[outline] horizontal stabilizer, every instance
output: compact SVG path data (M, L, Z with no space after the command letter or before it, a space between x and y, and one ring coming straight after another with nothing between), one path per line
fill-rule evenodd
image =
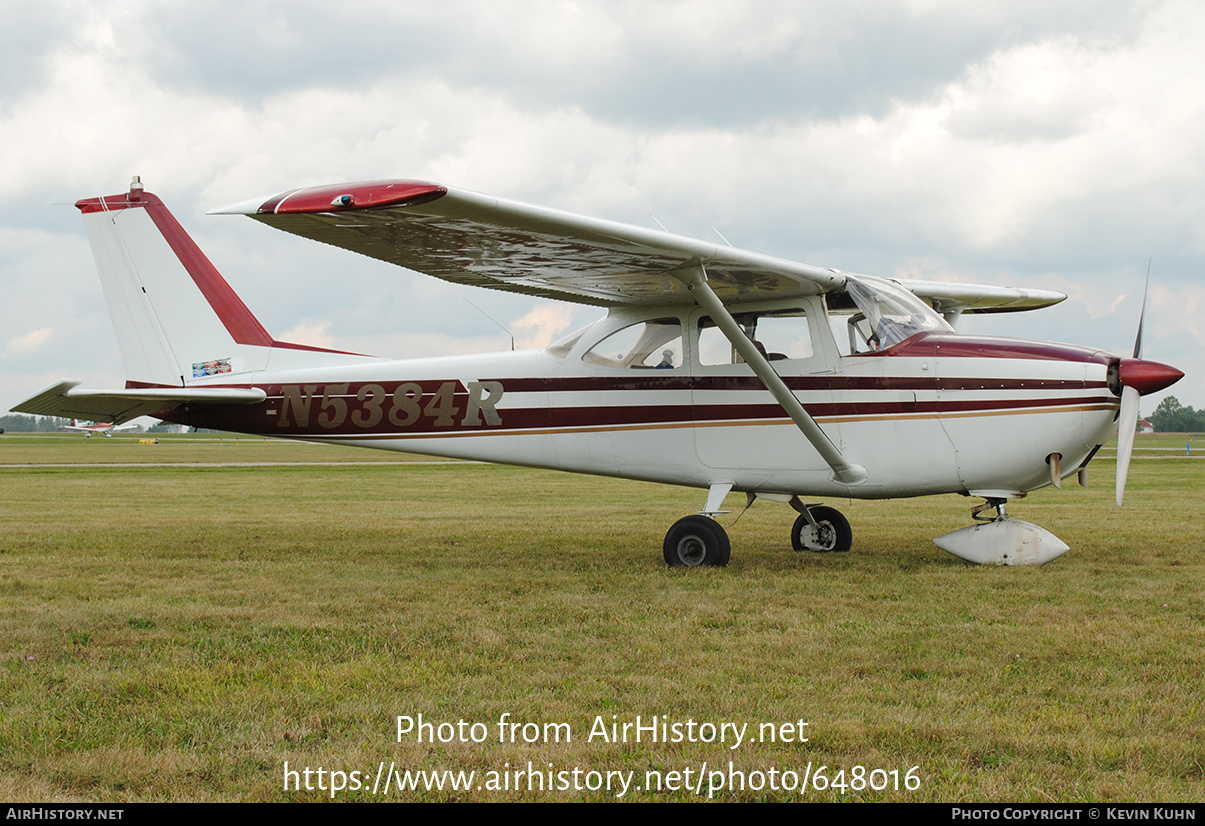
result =
M267 396L262 389L221 387L211 388L142 388L111 390L76 390L81 380L64 380L47 388L36 395L12 408L12 412L109 422L120 424L143 415L147 415L183 404L254 404L264 400Z

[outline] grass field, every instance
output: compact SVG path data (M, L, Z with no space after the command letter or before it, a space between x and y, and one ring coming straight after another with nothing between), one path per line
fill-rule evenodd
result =
M660 542L672 521L701 507L702 492L539 471L463 463L419 464L391 454L246 439L174 437L150 447L124 436L106 439L8 434L0 446L0 800L318 800L329 791L284 791L284 766L361 773L368 788L379 768L469 771L515 770L627 772L706 770L812 773L808 793L753 789L718 792L718 799L982 801L1198 801L1205 798L1202 652L1205 648L1205 461L1184 457L1184 437L1139 437L1124 509L1113 505L1112 452L1093 462L1091 489L1042 490L1010 506L1010 514L1045 526L1072 546L1069 554L1042 568L970 567L933 546L930 538L968 524L972 500L955 496L888 502L836 502L854 527L854 552L834 556L789 551L790 508L761 501L737 519L744 497L729 498L733 562L727 569L666 570ZM611 743L587 739L594 721L633 723L636 716L736 724L807 722L807 743ZM521 790L341 791L337 799L612 800L614 791L530 790ZM398 743L396 718L421 713L426 721L488 724L485 743ZM920 778L917 790L814 790L818 767L828 781L858 766ZM496 723L507 712L513 721L569 725L573 742L501 743ZM624 799L696 800L694 792L631 788Z

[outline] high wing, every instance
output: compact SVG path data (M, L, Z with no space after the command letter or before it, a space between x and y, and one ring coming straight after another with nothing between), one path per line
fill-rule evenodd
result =
M121 424L143 415L147 415L183 404L253 404L264 400L267 394L259 388L141 388L118 390L77 390L80 380L64 380L49 387L12 409L14 412L70 418L80 418Z
M297 189L212 210L210 214L244 214L282 230L353 251L450 281L591 305L695 303L684 282L702 266L711 287L726 304L823 293L841 288L846 280L842 272L629 225L587 217L421 181L389 180ZM1030 309L1055 303L1066 297L1057 292L929 282L900 282L943 312L979 312Z
M1066 295L1055 291L945 282L910 280L900 279L899 283L927 302L941 314L1015 312L1036 309L1059 303L1065 299Z
M245 214L277 228L450 281L592 305L695 303L682 282L671 273L703 264L714 289L729 301L816 294L839 287L845 280L841 273L638 227L572 214L419 181L383 181L301 189L213 210L210 214Z

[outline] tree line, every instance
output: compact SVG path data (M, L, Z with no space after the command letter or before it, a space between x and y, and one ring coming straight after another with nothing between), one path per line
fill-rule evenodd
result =
M1205 432L1205 410L1195 411L1192 406L1184 407L1175 396L1168 396L1159 404L1154 413L1148 417L1156 432Z
M0 417L0 428L7 432L55 432L61 426L69 423L69 419L45 416L35 416L19 414L7 414Z
M57 432L62 426L70 424L70 419L48 416L37 416L22 414L7 414L0 417L0 432L15 433L26 433ZM173 433L182 431L181 426L165 422L160 422L152 426L142 428L143 432L152 433ZM199 432L212 432L210 431L195 431Z

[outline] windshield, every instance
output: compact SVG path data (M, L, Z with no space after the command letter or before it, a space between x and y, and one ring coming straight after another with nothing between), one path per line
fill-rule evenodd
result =
M929 331L953 332L953 328L935 311L909 291L898 284L883 278L859 275L847 276L846 289L869 325L870 333L867 339L873 349L884 349L899 343L916 334Z

